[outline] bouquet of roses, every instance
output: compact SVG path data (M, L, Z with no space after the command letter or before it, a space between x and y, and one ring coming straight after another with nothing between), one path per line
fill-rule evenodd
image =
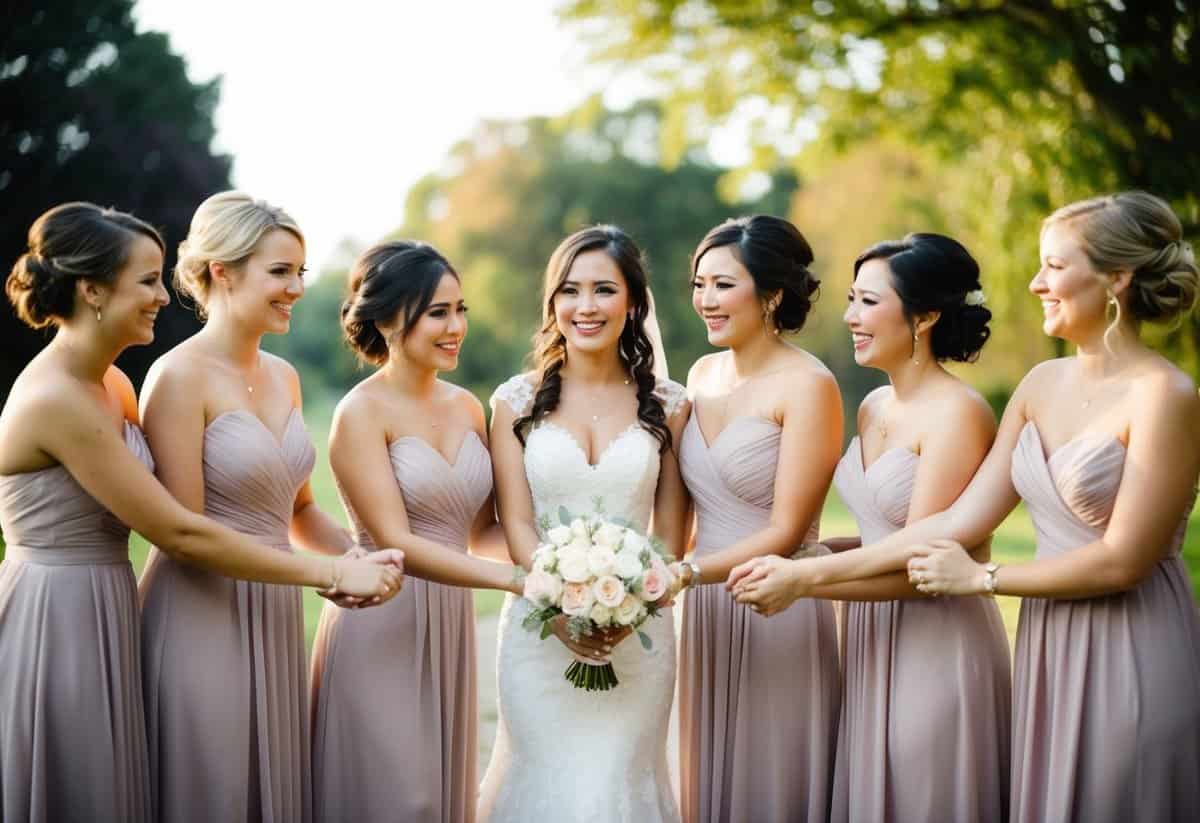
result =
M650 637L637 629L648 619L658 614L661 599L670 591L673 577L667 566L661 544L617 520L604 518L602 514L573 518L565 508L559 510L560 525L551 527L545 518L541 524L545 541L539 545L533 557L532 569L524 581L524 597L536 607L523 621L524 628L533 631L539 630L543 639L552 633L551 621L561 614L568 615L567 630L575 640L603 629L628 627L636 631L644 648L651 649ZM566 669L564 677L578 688L605 691L619 684L611 663L577 660Z

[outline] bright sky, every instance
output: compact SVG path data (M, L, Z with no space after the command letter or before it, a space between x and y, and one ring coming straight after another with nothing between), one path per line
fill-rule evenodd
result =
M610 81L609 73L584 64L585 49L574 32L559 23L554 11L559 0L343 0L315 3L256 0L211 0L201 3L172 0L139 0L135 12L139 27L168 33L174 50L186 58L193 81L223 75L215 148L234 156L233 178L235 186L289 210L307 234L309 269L319 272L343 238L352 237L361 245L372 243L402 223L405 192L422 176L439 168L452 144L467 136L479 119L561 113Z

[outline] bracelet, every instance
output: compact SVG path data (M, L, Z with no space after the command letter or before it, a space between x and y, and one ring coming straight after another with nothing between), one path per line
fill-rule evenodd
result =
M693 561L680 561L681 568L687 570L687 574L683 582L684 588L691 588L700 584L701 571L699 565Z
M998 563L994 562L990 562L985 565L986 576L984 582L985 591L989 594L996 594L997 582L996 575L1000 567Z
M337 590L340 586L343 575L342 569L338 563L339 557L331 558L331 581L326 590L329 591Z

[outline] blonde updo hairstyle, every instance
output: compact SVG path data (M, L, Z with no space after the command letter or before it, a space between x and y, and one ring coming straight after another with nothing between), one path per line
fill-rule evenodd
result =
M31 328L38 329L60 324L72 316L76 308L76 284L82 279L111 286L128 261L134 241L140 236L150 239L163 251L165 246L161 236L152 226L130 214L86 202L68 202L50 209L37 218L28 231L27 250L16 262L6 280L5 291L19 318Z
M1167 321L1181 317L1194 310L1200 290L1200 271L1197 267L1192 246L1184 240L1180 220L1163 199L1142 191L1128 191L1079 201L1058 209L1043 222L1043 231L1054 223L1070 223L1092 265L1101 272L1129 271L1133 274L1125 307L1136 321ZM1120 319L1121 305L1118 301L1115 325Z
M290 232L304 246L304 237L295 220L282 209L238 191L226 191L210 196L200 205L193 216L187 238L179 245L177 262L174 272L174 284L179 292L188 296L194 301L201 316L205 315L213 284L210 264L216 262L236 269L252 255L262 238L271 230L280 229Z

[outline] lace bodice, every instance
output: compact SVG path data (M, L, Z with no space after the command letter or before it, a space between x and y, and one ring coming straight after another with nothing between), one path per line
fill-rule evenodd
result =
M628 519L637 529L646 530L652 511L660 463L658 441L639 424L634 423L614 438L599 455L595 464L589 464L584 449L567 429L550 421L542 420L535 424L526 439L524 463L537 521L547 518L557 524L559 507L564 507L573 514L592 513L600 502L608 515ZM492 407L501 400L517 415L527 414L533 403L535 388L529 375L517 375L500 386L491 398ZM655 392L669 418L680 411L686 398L685 388L673 381L659 380Z

